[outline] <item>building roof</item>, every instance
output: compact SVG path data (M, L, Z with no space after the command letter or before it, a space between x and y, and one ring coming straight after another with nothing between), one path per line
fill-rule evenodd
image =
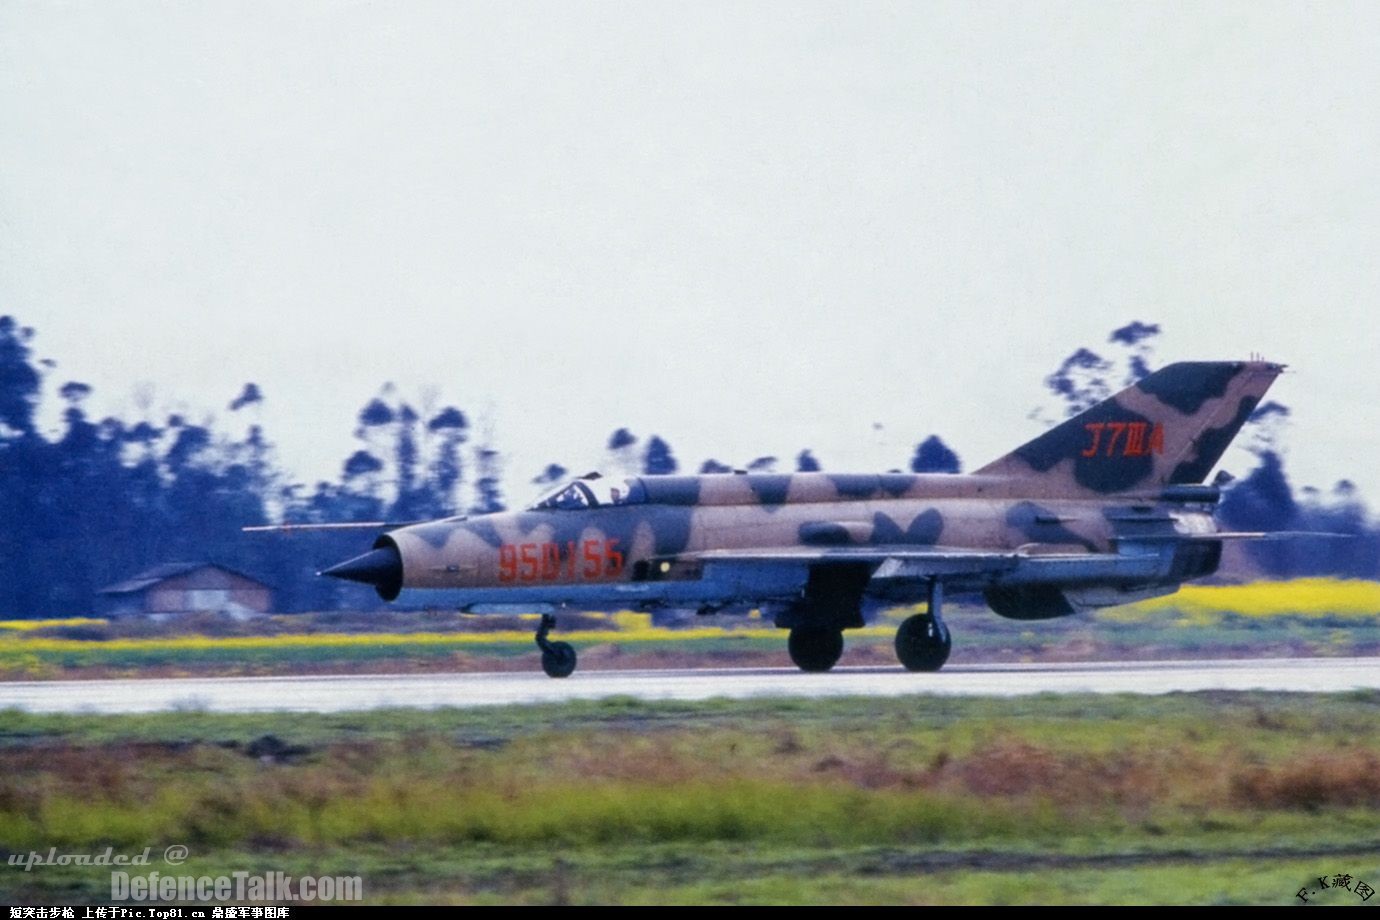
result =
M166 580L205 568L215 568L256 583L266 588L272 587L255 577L223 565L207 562L175 562L158 565L127 580L102 588L98 593L102 595L119 595L140 593Z

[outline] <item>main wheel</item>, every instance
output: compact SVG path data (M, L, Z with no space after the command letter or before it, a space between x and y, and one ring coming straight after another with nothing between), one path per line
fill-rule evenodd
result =
M576 669L577 657L575 650L570 644L563 642L551 642L542 655L542 668L549 677L556 678L566 678Z
M931 672L939 670L947 660L951 646L951 637L946 626L928 614L916 614L904 620L895 635L895 650L900 663L909 671Z
M788 649L791 659L801 670L809 672L824 672L829 670L838 662L843 650L843 637L841 631L827 628L795 628L790 631L788 642Z

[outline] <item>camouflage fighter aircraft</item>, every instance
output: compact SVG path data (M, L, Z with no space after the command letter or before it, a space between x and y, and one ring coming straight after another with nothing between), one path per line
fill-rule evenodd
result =
M758 607L788 634L790 658L805 671L828 671L841 657L844 630L864 626L864 605L928 601L928 610L903 621L894 640L899 663L912 671L936 671L950 656L951 638L941 611L948 590L979 591L996 614L1021 621L1052 618L1175 592L1181 582L1215 572L1225 539L1267 536L1219 531L1211 513L1221 494L1204 480L1284 367L1269 362L1183 362L1167 366L971 474L728 474L607 478L593 473L562 485L523 510L453 518L399 527L378 537L371 551L325 570L324 575L367 583L390 601L404 589L453 589L463 610L488 605L693 607L702 612ZM547 675L565 678L576 668L576 653L568 643L549 640L555 617L545 613L535 637Z

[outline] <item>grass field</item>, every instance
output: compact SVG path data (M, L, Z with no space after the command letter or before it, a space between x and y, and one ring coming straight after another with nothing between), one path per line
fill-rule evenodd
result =
M367 900L378 903L1042 903L1290 903L1309 878L1346 874L1380 888L1380 737L1380 694L1302 695L1206 693L1148 697L1041 697L1013 700L963 699L714 701L698 704L603 701L553 706L326 715L227 715L193 712L127 717L0 715L0 845L10 852L139 852L152 846L155 870L202 875L242 870L361 876ZM108 899L109 869L74 866L5 867L0 894L9 903L93 902ZM165 846L184 844L192 855L180 869L157 864Z

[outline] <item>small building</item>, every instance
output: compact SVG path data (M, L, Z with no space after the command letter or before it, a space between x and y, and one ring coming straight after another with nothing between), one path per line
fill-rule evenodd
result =
M165 563L141 573L128 580L100 589L102 612L107 616L149 615L156 616L194 613L215 613L241 618L265 614L272 610L272 587L248 575L212 562Z

